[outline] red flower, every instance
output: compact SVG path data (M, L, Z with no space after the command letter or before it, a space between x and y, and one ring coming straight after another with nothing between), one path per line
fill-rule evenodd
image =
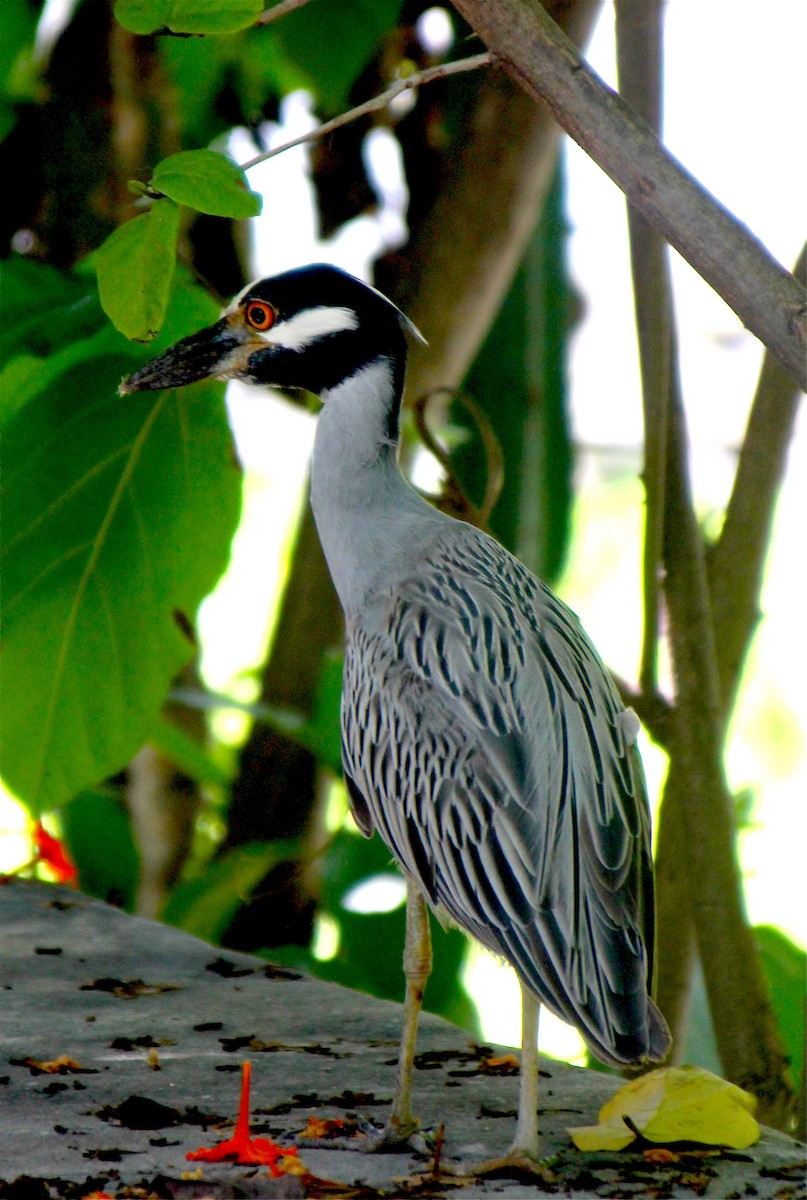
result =
M238 1116L233 1136L211 1148L202 1148L186 1154L186 1159L212 1162L231 1161L242 1164L268 1165L273 1176L278 1177L288 1172L277 1165L280 1159L297 1155L296 1147L285 1149L268 1139L249 1136L251 1062L243 1062L242 1067L242 1082Z
M38 860L50 869L59 883L72 883L77 879L78 871L70 859L60 841L46 831L41 821L37 821L33 833L33 838Z

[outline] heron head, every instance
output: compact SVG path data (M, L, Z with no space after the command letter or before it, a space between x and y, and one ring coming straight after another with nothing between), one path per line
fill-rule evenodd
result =
M400 362L405 356L405 330L422 342L422 335L395 305L375 289L331 265L312 265L251 283L232 301L218 322L174 344L120 384L120 394L177 387L210 378L222 380L239 379L250 384L305 389L318 394L338 385L372 360L386 355Z

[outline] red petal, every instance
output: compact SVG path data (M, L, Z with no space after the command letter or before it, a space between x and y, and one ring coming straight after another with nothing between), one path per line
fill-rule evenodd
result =
M285 1149L268 1139L258 1137L250 1138L249 1131L251 1062L243 1062L242 1067L242 1078L239 1111L233 1136L211 1148L200 1147L197 1151L186 1153L186 1160L215 1162L224 1161L232 1161L242 1164L268 1165L273 1175L278 1176L283 1173L277 1168L277 1161L284 1156L296 1156L297 1152L296 1148Z
M77 871L59 840L46 831L39 820L34 827L33 838L39 860L47 866L54 873L59 883L68 883L74 881L77 877Z

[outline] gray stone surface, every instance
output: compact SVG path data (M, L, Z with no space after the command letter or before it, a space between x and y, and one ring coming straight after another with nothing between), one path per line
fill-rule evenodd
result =
M265 1168L188 1163L185 1152L228 1136L237 1108L242 1059L252 1060L252 1132L290 1146L311 1114L336 1118L354 1109L382 1124L392 1100L400 1007L268 966L260 959L224 951L157 923L132 917L64 888L13 880L0 887L0 1196L23 1200L92 1191L68 1186L87 1182L117 1197L142 1195L253 1196L325 1194L310 1183L305 1193L297 1180L271 1181ZM524 1197L544 1194L632 1196L795 1196L803 1182L803 1146L771 1131L750 1151L652 1166L636 1154L584 1156L572 1149L566 1127L594 1122L599 1107L620 1083L617 1079L545 1060L541 1097L542 1146L547 1156L557 1156L555 1186L514 1178L467 1181L456 1195ZM465 1032L427 1014L422 1020L415 1085L417 1111L426 1125L445 1124L444 1162L465 1163L504 1152L513 1133L518 1078L485 1074ZM430 1164L413 1153L365 1154L345 1149L301 1148L300 1155L311 1174L347 1184L362 1181L361 1195L444 1195L458 1188L450 1179L417 1183ZM149 1129L129 1129L106 1113L134 1095L175 1109L169 1125ZM43 1075L21 1060L53 1060L64 1054L80 1064L81 1073ZM176 1182L198 1169L206 1185Z

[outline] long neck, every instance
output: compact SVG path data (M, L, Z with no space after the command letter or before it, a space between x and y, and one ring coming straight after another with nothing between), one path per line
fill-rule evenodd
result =
M413 554L432 534L441 517L402 478L397 460L397 412L400 401L401 374L389 360L380 357L322 396L324 407L319 417L312 464L311 500L319 535L337 593L346 615L358 610L367 595L407 566Z

